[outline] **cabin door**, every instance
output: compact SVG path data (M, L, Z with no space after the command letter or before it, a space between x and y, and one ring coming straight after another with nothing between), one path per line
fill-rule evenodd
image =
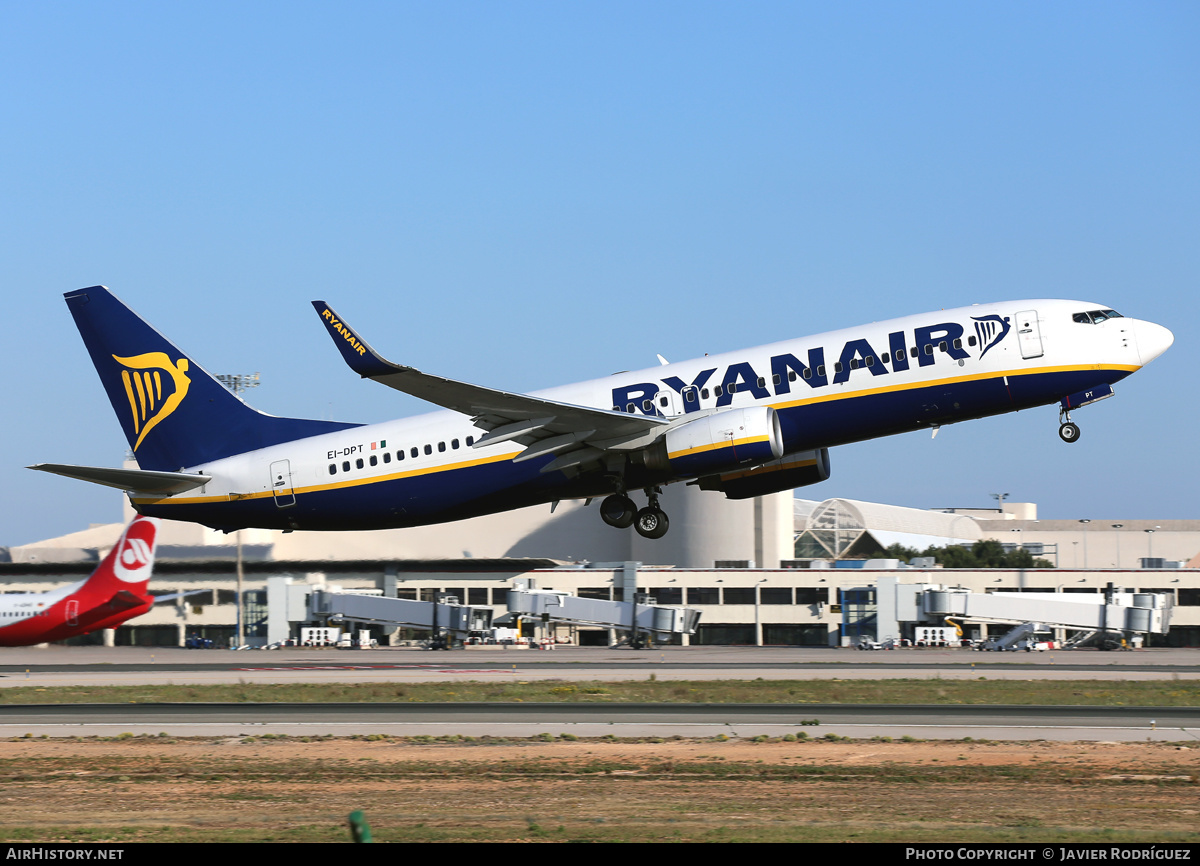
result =
M1037 311L1024 311L1017 314L1017 320L1018 340L1023 359L1030 359L1041 357L1044 353Z
M277 507L283 508L295 505L295 498L292 484L289 460L281 460L270 463L270 475L272 490Z

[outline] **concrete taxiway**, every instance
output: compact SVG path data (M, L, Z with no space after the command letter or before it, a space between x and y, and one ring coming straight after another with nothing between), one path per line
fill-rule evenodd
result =
M1053 651L1038 653L987 653L956 649L914 649L873 652L817 648L745 647L669 647L640 651L618 648L560 647L550 651L503 649L471 649L435 652L412 648L353 650L289 648L269 651L187 650L170 648L55 647L0 649L0 688L25 685L100 685L320 682L413 682L529 680L608 681L645 679L651 675L664 680L777 679L890 679L899 678L988 679L1200 680L1200 649L1147 649L1127 652Z

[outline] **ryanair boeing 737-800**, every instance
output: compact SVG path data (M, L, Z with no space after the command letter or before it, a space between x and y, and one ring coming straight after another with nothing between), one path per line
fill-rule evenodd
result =
M30 467L127 490L138 513L230 530L247 527L312 530L341 530L419 526L561 500L603 498L599 511L605 523L657 539L669 524L657 501L662 485L683 480L736 500L806 486L829 477L828 449L836 445L1058 403L1061 439L1070 443L1080 437L1071 411L1112 395L1113 385L1163 353L1174 339L1161 325L1125 317L1101 304L1064 300L1025 300L939 311L616 375L525 396L439 377L386 361L322 300L313 305L346 362L355 373L449 410L373 425L273 417L250 408L101 286L67 293L66 300L140 467L136 470L45 464ZM647 502L640 510L631 495L640 490Z

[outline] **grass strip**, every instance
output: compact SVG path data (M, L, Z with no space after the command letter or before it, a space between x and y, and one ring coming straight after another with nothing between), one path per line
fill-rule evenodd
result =
M584 683L557 680L504 682L404 683L390 682L178 685L21 687L0 688L0 704L285 702L290 703L464 702L637 703L924 704L943 705L970 704L1066 706L1144 706L1153 707L1200 706L1200 680L1098 682L1093 680L993 680L982 677L975 680L894 679L876 680L631 681Z

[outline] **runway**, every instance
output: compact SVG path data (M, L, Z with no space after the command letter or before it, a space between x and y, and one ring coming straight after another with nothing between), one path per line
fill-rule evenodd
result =
M858 739L879 736L943 739L1162 741L1195 741L1200 745L1200 708L1094 707L1051 707L780 704L740 705L692 704L523 704L463 703L281 704L118 704L0 706L0 737L36 737L148 735L246 737L268 734L296 736L386 734L394 736L462 736L521 737L570 734L579 737L713 737L721 734L741 738L795 734L818 737L834 734Z

